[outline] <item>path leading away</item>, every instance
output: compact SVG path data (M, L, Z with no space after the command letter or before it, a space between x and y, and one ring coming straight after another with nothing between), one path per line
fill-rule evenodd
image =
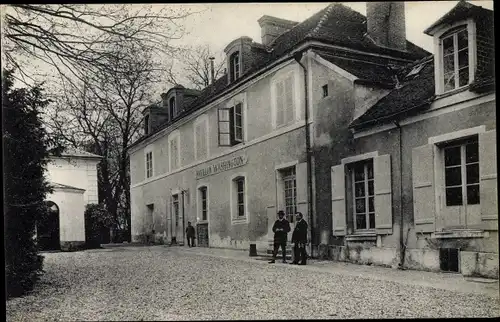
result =
M498 284L482 280L470 281L459 275L397 270L323 261L311 261L310 265L300 266L281 264L269 264L264 260L249 257L247 252L211 249L156 246L146 247L120 247L69 253L45 253L45 276L31 295L7 301L7 321L30 321L53 320L63 321L88 320L216 320L243 319L317 319L384 318L462 317L500 317Z

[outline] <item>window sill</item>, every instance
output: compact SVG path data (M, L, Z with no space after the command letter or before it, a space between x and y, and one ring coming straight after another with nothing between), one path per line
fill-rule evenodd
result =
M471 229L449 229L451 230L447 230L439 232L432 233L431 236L432 239L451 239L472 238L485 238L489 237L489 232L481 231L483 230Z
M231 223L231 224L235 225L233 224L247 224L248 222L247 217L242 217L244 218L232 218Z
M195 223L198 224L208 224L208 220L199 220Z
M349 235L346 236L346 241L352 241L350 242L361 241L376 241L377 237L377 234L374 232L359 232Z
M436 100L447 97L452 96L459 93L469 90L470 84L469 84L459 88L442 93L436 95L435 100Z

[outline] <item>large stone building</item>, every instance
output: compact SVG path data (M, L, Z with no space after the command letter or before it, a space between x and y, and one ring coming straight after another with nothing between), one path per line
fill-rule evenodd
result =
M195 223L201 245L248 249L249 244L257 244L257 249L266 250L272 237L270 229L278 210L284 210L293 226L295 211L302 211L311 225L310 237L313 255L329 255L341 260L435 270L456 269L466 274L495 274L495 267L485 263L499 254L496 249L497 231L495 149L484 147L495 146L495 118L492 64L492 11L462 2L425 32L435 38L434 56L406 40L404 2L367 3L367 17L339 4L332 4L301 23L265 16L260 19L262 44L244 36L233 41L226 47L228 73L200 92L176 86L162 96L162 104L145 109L145 136L129 147L131 175L132 239L138 242L153 232L157 241L183 243L186 221Z

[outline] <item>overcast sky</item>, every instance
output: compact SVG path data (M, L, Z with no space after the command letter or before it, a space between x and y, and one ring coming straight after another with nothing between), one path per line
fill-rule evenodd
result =
M300 22L329 5L332 2L300 3L231 3L209 4L198 4L188 5L195 11L207 10L201 13L193 15L186 20L186 29L189 33L179 43L184 44L209 44L212 50L219 52L233 40L241 36L249 36L256 42L261 42L260 28L257 21L262 15L268 15ZM456 5L459 1L419 1L405 3L407 39L429 51L432 51L432 38L422 33L425 29ZM341 2L344 4L366 16L366 2ZM493 1L469 1L469 2L493 10Z

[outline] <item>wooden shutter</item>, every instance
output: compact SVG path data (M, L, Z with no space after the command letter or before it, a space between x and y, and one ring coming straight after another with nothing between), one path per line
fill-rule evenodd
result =
M197 124L196 129L196 152L197 160L200 160L206 157L206 151L207 153L206 144L206 123L207 122L203 121L201 123Z
M294 88L293 75L290 75L285 79L284 84L284 95L283 99L284 103L284 123L287 124L294 120L294 101L293 97L294 93Z
M393 221L392 220L392 192L391 169L391 160L390 155L384 155L373 158L374 174L374 182L375 204L375 227L378 234L392 234Z
M479 151L480 173L480 194L481 216L482 227L487 230L498 230L498 205L497 182L497 172L496 137L496 130L492 130L484 133L479 134Z
M414 217L415 228L417 232L435 232L435 219L436 215L435 202L434 166L434 146L430 144L418 147L417 147L412 150L412 169L413 191Z
M308 218L308 199L307 176L307 163L303 162L296 165L296 185L297 201L296 199L297 205L297 211L301 212L304 216L304 218Z
M333 234L335 236L342 236L346 235L347 228L346 221L346 210L345 193L346 189L345 184L345 166L343 165L339 165L331 167L331 188L332 194L331 198L332 204L332 212Z

